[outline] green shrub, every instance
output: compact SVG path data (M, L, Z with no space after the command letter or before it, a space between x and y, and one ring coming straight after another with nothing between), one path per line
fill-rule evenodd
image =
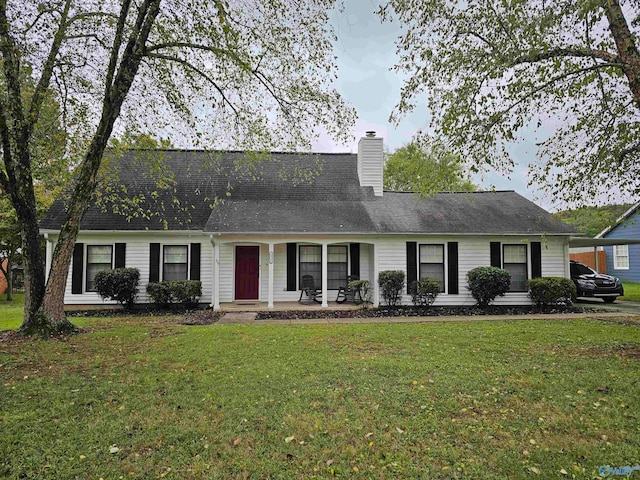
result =
M389 306L395 306L401 303L401 293L405 284L405 275L404 271L398 270L394 271L391 270L387 271L380 271L378 278L378 283L380 287L380 292L385 302Z
M172 281L170 288L174 301L177 303L187 307L192 307L198 304L199 299L202 295L202 285L200 281L194 280L184 280L182 281Z
M348 283L348 289L354 292L359 291L360 293L360 297L365 305L371 302L371 291L370 282L367 280L354 280Z
M559 305L557 304L570 305L576 298L576 286L572 280L564 277L546 277L544 278L535 278L528 281L529 296L537 306L550 305Z
M109 299L114 300L127 308L131 308L134 305L138 287L140 274L138 269L134 268L121 268L112 270L97 272L94 278L94 283L96 290L103 299Z
M428 306L432 304L441 290L441 283L439 280L427 277L411 283L409 287L409 292L410 292L413 304L417 306Z
M199 299L202 295L202 283L198 280L173 280L171 281L166 281L150 283L147 286L147 292L153 303L160 308L167 308L174 304L179 304L186 307L192 307L198 304Z
M495 267L480 266L470 270L467 274L467 280L468 288L479 307L487 307L496 297L504 295L510 288L510 275L508 271Z

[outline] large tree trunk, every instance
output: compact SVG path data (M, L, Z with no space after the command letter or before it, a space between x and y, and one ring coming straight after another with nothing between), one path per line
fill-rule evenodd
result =
M635 38L631 32L618 0L607 0L604 7L606 16L609 24L609 29L615 42L618 54L624 65L623 70L628 80L629 86L633 96L635 106L640 109L640 54L635 43Z
M82 219L90 203L91 197L96 185L98 172L104 151L113 129L114 123L120 114L121 108L138 71L144 52L145 45L152 27L159 12L160 0L146 0L139 6L135 29L129 38L116 73L116 65L122 39L122 30L130 2L123 2L121 15L107 74L107 82L101 118L88 151L81 165L75 189L67 210L67 218L63 225L53 253L51 268L42 303L42 307L36 315L53 325L62 325L66 321L64 311L64 292L74 246Z

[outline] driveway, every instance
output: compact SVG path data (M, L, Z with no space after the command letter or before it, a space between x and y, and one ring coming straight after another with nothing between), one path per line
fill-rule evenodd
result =
M601 299L583 298L579 298L576 303L577 306L583 305L584 306L591 306L605 310L615 312L621 312L640 315L640 302L617 300L612 303L604 303Z

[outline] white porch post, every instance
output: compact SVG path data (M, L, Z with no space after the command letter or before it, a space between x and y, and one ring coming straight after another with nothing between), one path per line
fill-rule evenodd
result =
M269 277L268 294L268 308L274 308L274 257L275 259L274 252L274 243L270 242L268 246L269 250L269 269L268 273Z
M323 243L322 246L322 302L321 307L328 307L328 271L328 247L327 243Z
M595 270L598 272L600 272L599 264L598 251L598 246L595 246L594 249L594 260Z
M220 310L220 246L221 246L219 242L215 243L212 242L214 249L213 275L214 279L213 298L213 310Z
M379 256L378 245L374 241L373 246L373 307L375 308L379 307L379 294L380 296L378 280L379 268Z
M46 243L46 249L45 272L45 282L47 278L48 278L52 263L52 254L53 246L52 241L49 236L49 234L45 234L44 236ZM11 265L8 265L8 268L11 269Z

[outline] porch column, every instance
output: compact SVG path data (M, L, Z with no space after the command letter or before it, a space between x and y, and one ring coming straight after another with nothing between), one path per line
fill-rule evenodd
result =
M328 247L327 243L322 243L322 302L321 307L328 307L328 271Z
M598 246L595 246L594 249L594 260L595 270L598 272L600 272L599 264L598 251Z
M45 234L44 236L46 243L46 248L45 271L45 282L47 278L48 278L52 263L52 254L53 246L52 241L49 236L49 234ZM11 265L7 264L8 268L7 272L11 274Z
M213 275L214 279L213 300L213 310L220 310L220 246L221 246L219 242L213 244L214 250Z
M378 245L374 241L373 246L373 300L372 298L374 308L379 307L379 286L378 282L379 268L379 256Z
M274 243L268 243L269 253L269 268L268 273L269 277L268 294L268 308L274 308Z

